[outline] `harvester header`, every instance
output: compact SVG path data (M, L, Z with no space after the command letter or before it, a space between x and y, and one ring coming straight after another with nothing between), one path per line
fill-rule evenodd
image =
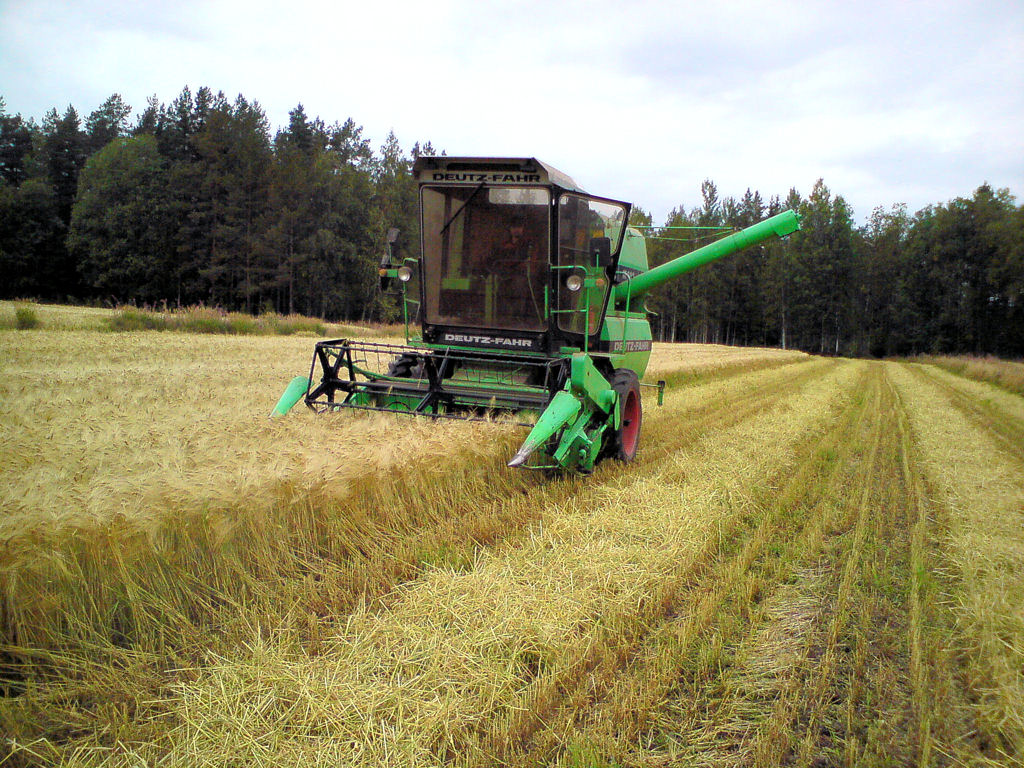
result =
M652 348L651 330L643 299L646 292L703 264L800 228L795 213L787 211L649 270L644 236L628 226L631 204L586 193L569 176L534 158L420 157L412 169L420 191L420 254L397 260L392 250L399 234L393 229L379 270L382 290L397 290L406 323L405 346L339 339L317 343L309 377L297 377L274 411L283 414L300 399L317 412L345 409L380 410L448 418L490 418L495 411L517 413L531 431L509 466L589 472L603 456L628 461L636 455L642 417L640 388Z

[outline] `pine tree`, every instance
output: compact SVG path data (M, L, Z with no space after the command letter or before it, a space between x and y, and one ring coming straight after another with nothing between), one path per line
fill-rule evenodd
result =
M145 134L156 135L161 113L164 109L155 94L147 98L147 105L139 117L134 128L132 130L133 135Z
M22 183L28 176L26 165L27 160L32 150L32 132L29 126L22 120L21 115L11 116L6 113L4 101L0 96L0 181L16 186Z
M191 138L194 134L196 117L193 100L190 89L186 86L166 110L162 107L157 117L155 133L161 154L174 162L183 163L191 162L194 158L191 145Z
M114 94L105 100L101 106L90 114L86 121L86 132L87 136L86 147L89 154L99 151L111 141L117 138L128 135L128 118L131 113L131 107L125 104L119 94Z
M58 118L55 110L51 110L44 124L44 135L43 152L48 175L55 194L60 218L67 225L77 189L78 176L87 158L85 138L81 130L79 117L74 107L69 106L62 117Z

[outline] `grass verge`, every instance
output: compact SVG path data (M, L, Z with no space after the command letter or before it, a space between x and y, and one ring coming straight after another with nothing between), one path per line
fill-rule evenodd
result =
M964 377L993 384L1018 395L1024 395L1024 363L1004 360L989 356L985 357L963 356L923 356L918 358L920 362L936 366Z
M282 316L275 313L267 313L256 316L203 307L196 307L160 312L130 307L122 307L106 321L110 331L134 331L149 330L238 335L302 335L323 336L327 334L327 324L322 321L297 315Z

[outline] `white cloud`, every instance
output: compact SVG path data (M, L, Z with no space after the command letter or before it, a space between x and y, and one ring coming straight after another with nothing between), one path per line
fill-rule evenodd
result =
M595 193L632 200L663 218L677 204L696 205L701 180L712 177L723 195L741 196L748 187L783 196L793 185L806 194L817 177L848 199L861 219L875 206L906 200L911 209L969 193L984 180L1024 192L1024 11L1019 3L866 3L738 2L705 5L568 0L563 3L450 0L429 4L406 2L189 2L159 7L130 2L16 2L0 6L0 90L10 111L41 118L46 109L74 104L83 118L114 91L140 111L150 93L169 103L184 86L206 86L260 102L273 126L281 126L297 102L329 122L352 117L378 146L392 128L404 146L427 139L450 153L536 155L562 169Z

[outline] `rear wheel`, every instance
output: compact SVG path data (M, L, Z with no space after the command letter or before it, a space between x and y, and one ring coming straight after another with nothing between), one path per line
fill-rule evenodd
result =
M636 456L642 422L642 413L639 381L636 373L628 369L615 369L611 381L612 388L618 393L621 418L621 427L613 432L610 447L609 454L620 461L632 461Z

